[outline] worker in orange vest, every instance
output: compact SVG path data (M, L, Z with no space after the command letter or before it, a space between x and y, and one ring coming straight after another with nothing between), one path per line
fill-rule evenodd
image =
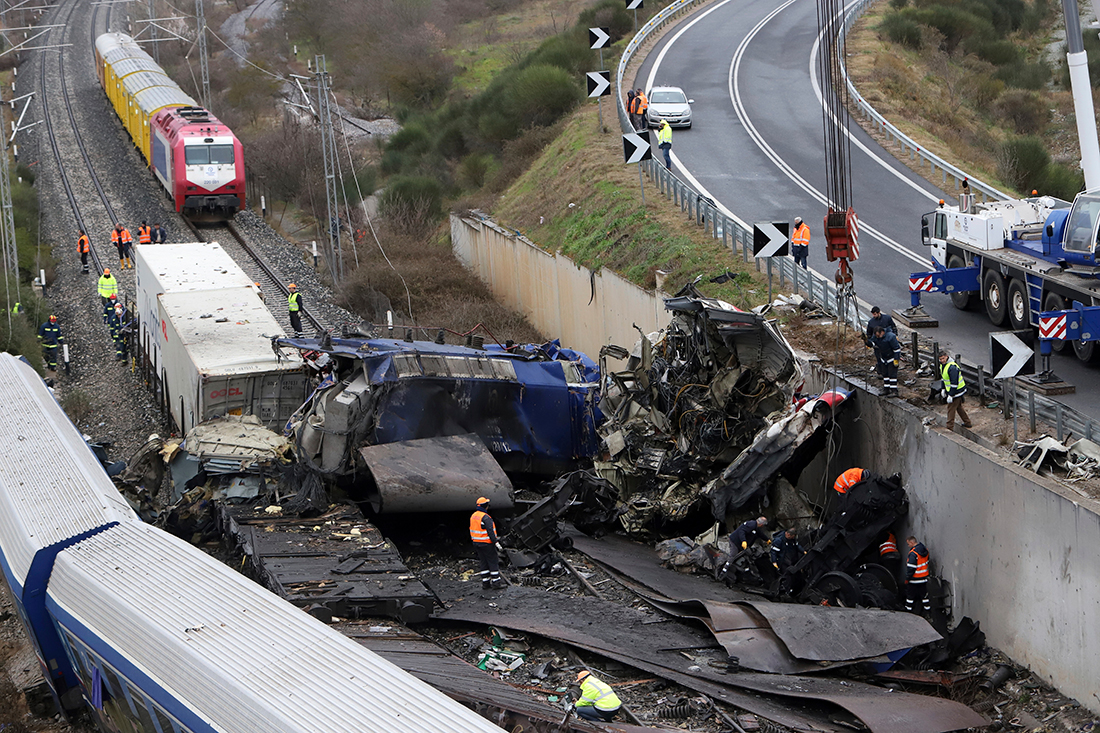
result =
M648 122L646 118L648 107L648 100L641 88L635 89L635 98L638 114L638 122L637 131L647 130L648 126Z
M115 226L111 233L111 240L118 251L121 269L132 269L132 262L131 258L132 250L132 237L129 231L119 221Z
M471 515L469 528L471 537L480 565L480 573L483 589L506 587L506 582L500 577L498 549L501 549L495 530L495 523L487 511L491 500L485 497L480 497L477 501L477 510Z
M909 549L906 572L906 596L905 611L913 612L916 602L922 600L922 609L926 614L931 612L930 600L927 596L927 586L929 575L929 554L925 546L913 536L908 536L907 541Z
M90 251L90 240L83 229L79 229L78 252L81 261L83 274L89 274L88 256Z
M853 467L842 473L836 480L833 488L839 495L847 494L849 489L856 484L868 478L868 472L864 468Z
M152 230L144 219L138 229L138 244L150 244L151 242Z
M811 237L809 227L805 223L801 217L795 217L794 223L795 227L794 231L791 237L792 255L795 261L796 265L801 265L804 269L808 269L808 256L810 239Z

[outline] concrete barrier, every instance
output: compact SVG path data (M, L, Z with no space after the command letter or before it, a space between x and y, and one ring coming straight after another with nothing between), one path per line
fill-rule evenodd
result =
M581 350L595 359L603 345L616 344L630 349L638 339L637 327L648 333L664 327L669 321L661 296L639 287L608 270L593 271L579 265L560 253L548 253L523 236L503 228L489 220L451 215L452 247L456 257L490 287L497 301L525 315L535 328L550 338L559 338L564 346Z
M990 643L1096 713L1100 713L1100 622L1100 503L1011 463L1004 454L987 449L945 429L921 424L928 413L898 400L882 400L851 384L856 391L856 403L837 417L841 445L820 483L829 483L844 469L858 465L884 474L901 473L912 504L906 534L913 534L928 546L934 571L949 582L955 619L968 616L980 622ZM834 376L816 372L818 384L834 385ZM817 481L803 489L822 490Z

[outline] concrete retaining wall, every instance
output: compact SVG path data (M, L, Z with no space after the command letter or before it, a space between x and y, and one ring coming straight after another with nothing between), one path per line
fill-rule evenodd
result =
M457 258L489 286L498 302L524 314L539 331L550 338L560 338L562 345L581 350L596 360L602 345L615 344L630 349L639 338L633 323L647 333L663 328L670 321L661 298L606 270L594 272L578 265L564 255L548 253L530 241L489 221L451 215L452 248Z
M926 412L899 401L878 399L855 386L857 403L837 417L844 437L837 456L824 477L830 480L850 466L863 466L883 474L902 473L911 502L908 531L927 544L936 572L951 583L955 619L967 616L979 621L992 644L1095 712L1100 712L1100 529L1100 504L1056 483L1009 463L1004 454L988 450L941 427L922 425Z

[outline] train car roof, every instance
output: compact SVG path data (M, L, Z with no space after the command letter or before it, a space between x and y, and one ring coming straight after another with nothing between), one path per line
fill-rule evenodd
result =
M70 630L127 678L150 692L151 683L183 703L171 704L163 694L157 702L182 723L198 727L199 719L217 731L364 733L500 733L500 728L185 542L149 525L129 524L113 528L59 554L46 603L62 627Z
M144 280L138 284L142 289L152 289L162 293L210 290L231 287L252 286L254 279L250 278L218 242L197 242L193 243L136 245L135 249L139 276ZM155 278L156 283L144 283L145 269Z
M102 34L96 38L95 43L96 52L102 58L106 59L109 54L122 50L128 51L124 56L148 55L130 35L116 32Z
M278 358L272 350L270 338L285 333L251 286L208 291L165 293L160 296L160 317L170 322L196 367L206 376L251 372L262 366L264 370L297 369L303 365L296 354Z
M178 90L178 87L172 79L161 71L154 71L144 70L135 72L126 76L122 80L122 85L130 95L137 95L146 90L158 88L170 88Z
M0 353L0 403L5 417L0 422L0 547L11 577L21 585L15 592L21 592L34 558L39 551L114 522L138 520L136 515L115 487L79 432L69 420L37 373L21 360L6 353Z
M177 86L170 87L164 86L159 86L138 91L134 96L136 102L146 116L151 116L158 111L167 107L193 106L197 103Z
M166 76L163 70L157 65L153 59L143 55L144 56L134 56L123 58L111 63L112 68L116 77L120 78L124 78L131 74L143 71L148 71L158 73Z

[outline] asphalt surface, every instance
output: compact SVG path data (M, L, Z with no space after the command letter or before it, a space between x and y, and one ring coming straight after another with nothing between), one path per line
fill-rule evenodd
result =
M673 132L674 173L749 224L760 221L790 221L800 214L811 228L810 267L831 278L837 268L825 260L822 236L825 201L825 163L822 107L816 79L818 25L816 4L807 0L789 0L779 5L759 0L719 0L682 21L649 52L634 81L634 86L672 85L682 87L693 102L693 128ZM933 210L941 197L953 202L954 190L937 189L908 169L873 140L854 121L850 123L852 203L860 219L860 258L854 265L857 296L887 311L909 307L908 274L932 269L928 251L920 242L921 215ZM989 332L1007 329L993 327L983 311L957 311L945 295L925 294L925 310L940 321L940 327L922 331L968 363L990 366ZM1061 378L1077 387L1077 393L1057 398L1092 417L1100 417L1100 369L1079 362L1069 349L1052 357L1052 368Z

